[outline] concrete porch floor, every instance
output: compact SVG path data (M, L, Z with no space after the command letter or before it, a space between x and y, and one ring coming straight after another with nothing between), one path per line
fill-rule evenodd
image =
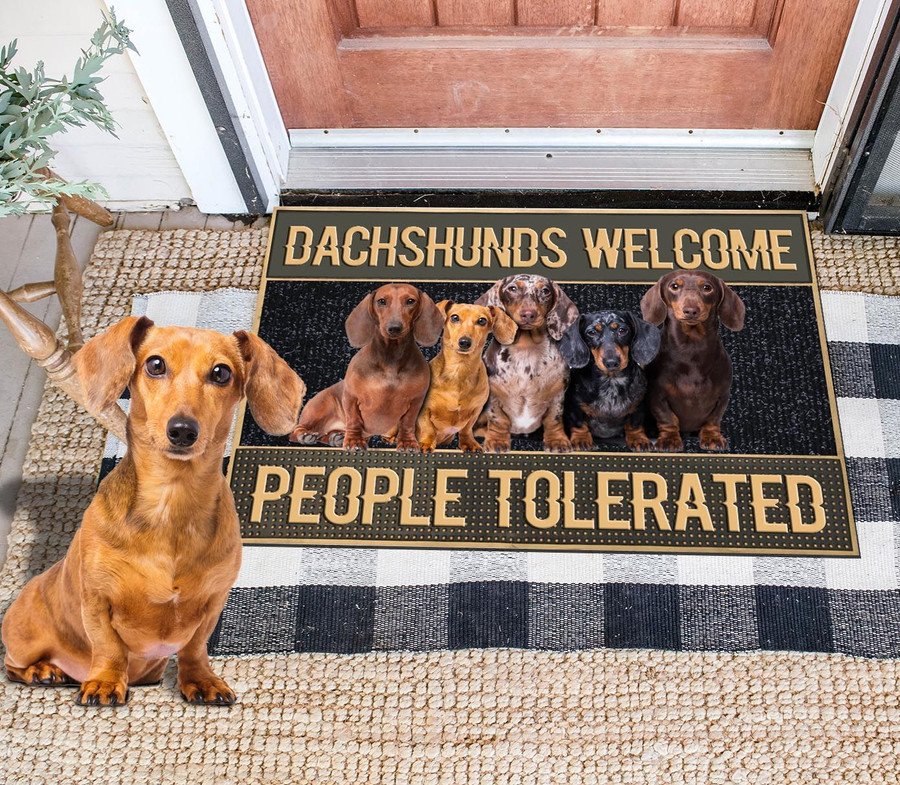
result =
M9 532L31 430L41 398L45 377L44 371L23 354L5 327L0 324L0 361L3 371L0 387L0 565L5 559ZM25 283L52 279L55 254L55 234L48 214L9 217L0 219L0 289L7 291ZM242 228L245 224L217 215L206 215L191 207L180 210L146 213L117 213L114 229L219 229ZM87 263L102 228L76 215L71 229L74 251L82 264ZM53 328L58 325L60 316L58 301L53 297L27 306L29 310ZM267 220L259 219L259 226Z

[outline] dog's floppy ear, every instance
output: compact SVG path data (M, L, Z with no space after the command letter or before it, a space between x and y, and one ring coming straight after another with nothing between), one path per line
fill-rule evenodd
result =
M354 309L347 318L345 322L345 329L349 342L353 348L361 348L371 341L374 336L378 326L372 311L372 304L374 293L368 293Z
M234 333L245 367L244 392L254 419L263 430L272 435L283 435L289 433L296 425L306 392L306 385L282 358L264 341L254 334L241 330Z
M154 323L148 318L131 316L122 320L88 341L74 356L76 372L89 412L101 411L114 404L129 383L134 373L136 361L135 352Z
M643 296L641 302L641 312L644 320L655 326L662 325L665 320L667 315L668 307L662 295L663 287L668 279L668 274L661 277Z
M745 318L745 305L729 285L722 281L720 281L723 291L723 296L718 309L720 321L729 329L733 331L739 331L743 329Z
M658 327L649 323L641 318L636 314L629 312L628 314L635 337L632 342L630 352L631 358L641 366L645 367L656 357L659 351L661 342L661 332Z
M559 342L572 324L577 324L579 317L579 312L577 307L563 291L556 282L550 281L555 298L555 303L553 308L547 316L547 327L550 337Z
M571 368L581 368L587 365L591 357L590 352L582 337L582 329L585 317L580 317L565 330L559 345L559 350L567 365Z
M475 305L491 307L492 306L503 309L503 305L500 294L503 288L512 276L508 276L499 280L487 291L482 294L474 303Z
M444 321L448 318L450 309L455 305L454 301L449 299L445 299L438 302L436 306L441 313Z
M438 308L430 296L420 290L420 298L417 315L413 327L415 340L421 346L429 347L434 345L440 338L443 329L446 312Z
M499 306L487 306L492 318L491 327L491 332L500 344L507 345L512 344L515 340L518 328L514 320Z

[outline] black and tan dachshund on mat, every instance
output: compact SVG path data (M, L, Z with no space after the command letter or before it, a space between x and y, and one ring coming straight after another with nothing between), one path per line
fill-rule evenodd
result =
M609 439L624 435L628 448L640 451L650 449L651 443L644 429L644 408L642 404L647 388L647 381L643 368L655 358L660 346L660 330L631 312L602 311L583 315L576 324L569 328L560 345L561 352L573 369L564 404L564 421L575 449L589 450L594 448L594 439Z
M429 366L418 345L431 346L437 342L442 332L444 314L427 294L408 284L387 284L367 295L356 307L344 323L350 345L361 349L350 361L344 379L320 392L310 400L290 437L291 441L307 444L323 443L351 450L366 450L369 437L396 432L398 450L420 450L415 431L416 420L429 387L430 377Z

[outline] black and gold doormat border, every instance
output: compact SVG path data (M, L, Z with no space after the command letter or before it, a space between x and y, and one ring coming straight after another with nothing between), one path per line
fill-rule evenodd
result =
M821 363L833 436L832 454L692 454L596 452L555 455L520 449L505 455L473 455L445 449L424 456L375 447L360 456L325 447L298 447L283 441L262 440L248 412L242 412L229 471L246 544L375 546L434 548L832 556L859 556L807 222L804 212L774 211L595 210L297 207L278 209L273 216L255 327L284 353L262 319L269 281L297 288L296 312L280 314L301 323L308 308L316 308L316 284L339 281L371 288L391 279L409 281L426 288L478 282L486 285L514 269L452 265L453 252L435 252L436 267L407 266L396 263L401 242L458 226L472 238L475 227L489 228L502 244L505 230L526 244L538 241L537 271L565 285L623 286L652 283L674 263L673 242L679 236L684 259L691 265L705 243L744 242L731 259L746 259L754 244L769 251L769 269L737 266L712 270L736 286L811 289L811 311L790 316L815 318L819 357L796 360ZM396 243L393 265L360 262L359 241L372 234L379 225L379 240ZM584 246L606 229L607 244L618 243L616 263L601 247L593 257ZM308 342L347 341L343 335L305 335ZM816 521L814 495L820 491L824 525ZM353 241L341 250L337 245L354 226ZM324 255L315 249L314 238L326 238ZM344 367L329 368L335 382L343 375ZM304 377L310 365L295 362L295 369ZM630 265L621 250L630 245ZM342 320L356 302L347 302ZM635 502L644 519L634 516Z

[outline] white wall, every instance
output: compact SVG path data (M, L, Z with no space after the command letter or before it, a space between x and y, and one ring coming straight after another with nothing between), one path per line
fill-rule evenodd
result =
M180 199L190 199L192 194L127 54L111 58L103 72L107 77L100 87L118 127L118 139L92 127L73 129L57 138L59 154L52 166L65 178L90 180L101 183L109 193L108 204L115 209L149 209L177 204ZM17 37L19 52L14 63L30 69L39 58L44 61L48 75L57 77L70 72L81 50L89 44L90 36L101 20L103 0L1 0L4 7L0 13L0 43Z

